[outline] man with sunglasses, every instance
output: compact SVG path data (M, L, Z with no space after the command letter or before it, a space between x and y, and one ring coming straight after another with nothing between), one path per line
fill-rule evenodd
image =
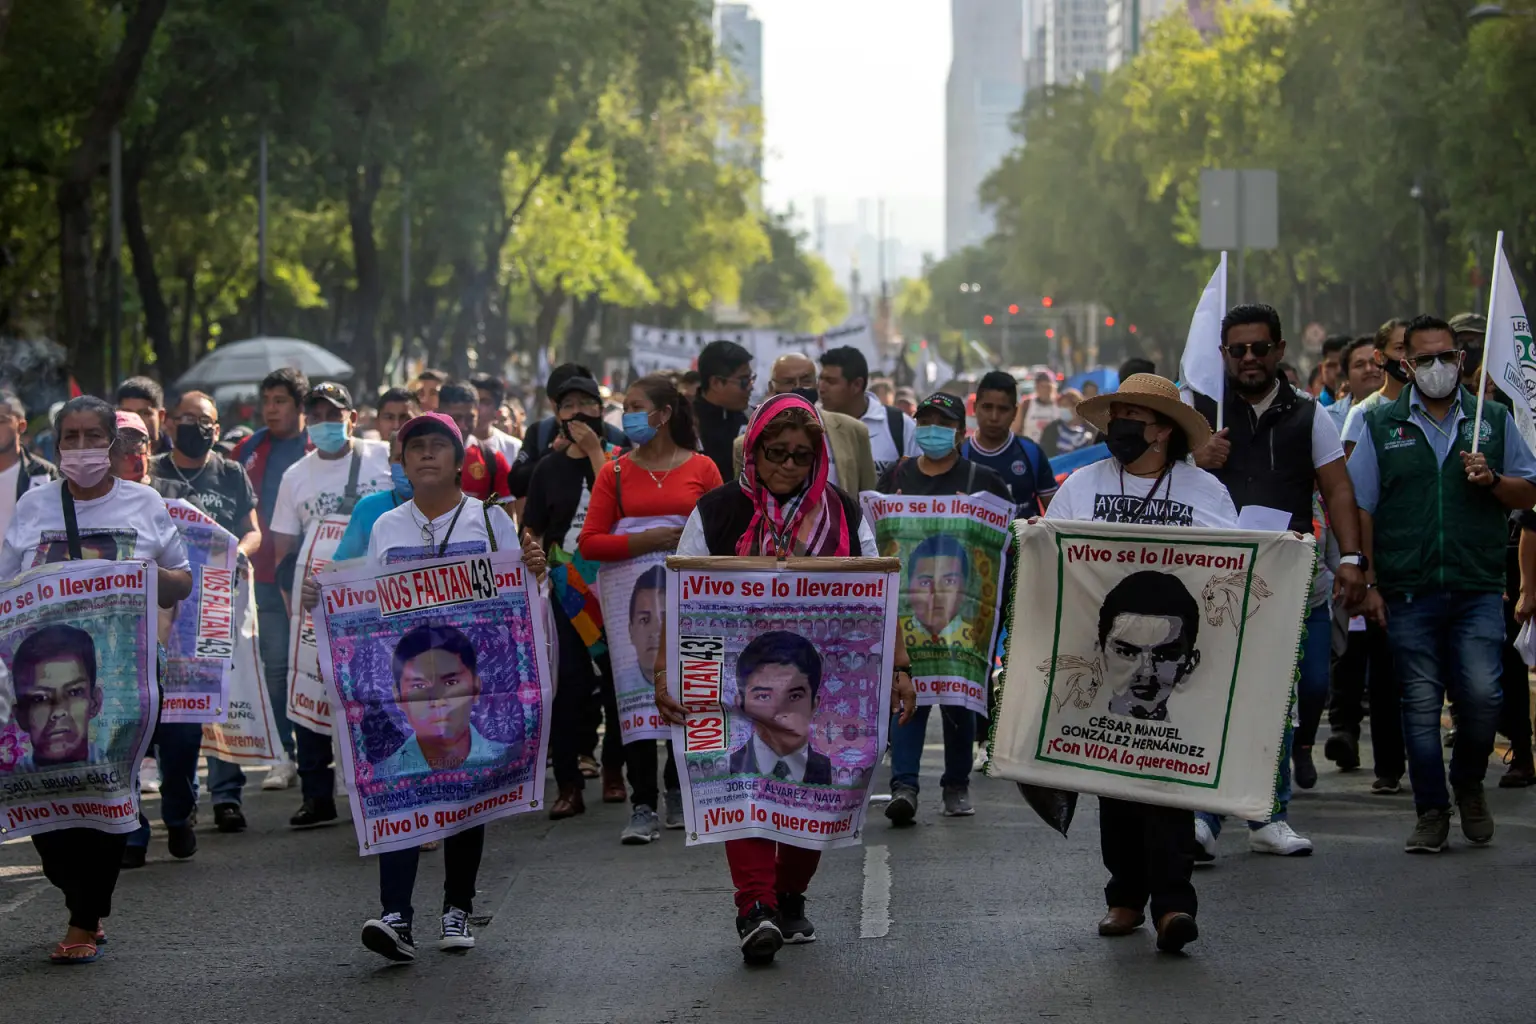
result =
M1351 609L1364 598L1365 576L1356 503L1337 426L1321 405L1286 380L1279 368L1287 350L1278 313L1268 305L1250 304L1233 307L1222 320L1221 335L1226 374L1224 428L1196 453L1196 465L1211 472L1226 486L1236 507L1261 506L1286 512L1291 531L1313 534L1313 492L1320 493L1342 554L1334 579L1333 598ZM1287 755L1280 764L1275 813L1269 822L1250 822L1250 851L1287 856L1311 854L1312 844L1289 827L1287 813L1293 764L1297 785L1310 789L1318 778L1311 751L1328 695L1331 619L1324 573L1314 583L1305 644L1299 662L1299 723L1293 736L1287 729ZM1207 855L1212 855L1220 820L1202 814L1196 832ZM1194 405L1215 428L1217 410L1213 400L1197 394Z
M699 354L698 367L701 380L698 394L694 400L695 419L703 453L715 462L723 479L730 479L733 470L732 449L736 438L744 432L748 419L746 413L756 380L752 365L752 353L741 345L726 340L718 340L705 345Z
M1475 846L1490 842L1495 828L1482 790L1501 704L1507 511L1536 506L1536 458L1521 438L1509 411L1498 403L1486 402L1476 427L1477 397L1460 386L1463 358L1449 323L1423 314L1406 325L1404 351L1411 382L1395 402L1379 404L1364 415L1364 433L1348 464L1362 509L1360 517L1372 580L1363 611L1386 630L1401 691L1408 766L1419 822L1404 847L1410 853L1438 853L1448 845L1451 812L1443 761L1439 716L1448 690L1458 714L1449 774L1464 837Z

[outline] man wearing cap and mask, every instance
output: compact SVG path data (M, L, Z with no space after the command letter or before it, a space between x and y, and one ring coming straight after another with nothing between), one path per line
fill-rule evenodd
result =
M1463 353L1462 366L1462 385L1476 393L1484 356L1487 324L1486 317L1476 313L1464 312L1454 316L1448 321L1454 336L1457 349ZM1502 393L1491 387L1488 398L1492 398Z
M868 428L857 418L820 407L816 364L805 355L793 353L780 356L773 364L768 390L769 394L795 393L817 407L821 413L828 446L832 454L828 480L853 495L874 489L877 479ZM738 436L733 445L733 476L739 476L743 465L743 437Z
M520 500L526 498L535 463L551 451L564 451L570 440L560 431L557 416L551 415L540 420L525 431L523 447L518 454L509 477L509 489L512 496ZM546 396L552 405L558 402L557 396L570 378L578 376L596 381L589 369L577 363L564 363L552 370L546 385ZM630 443L621 430L609 424L600 422L600 432L606 443L627 449Z

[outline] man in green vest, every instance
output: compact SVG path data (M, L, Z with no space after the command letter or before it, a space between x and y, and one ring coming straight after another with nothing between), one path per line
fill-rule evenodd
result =
M1382 402L1365 413L1364 432L1348 463L1361 515L1368 582L1365 615L1386 628L1402 695L1402 716L1418 822L1404 849L1411 853L1436 853L1447 847L1451 814L1441 749L1440 716L1447 689L1459 713L1449 774L1464 837L1474 845L1487 844L1495 827L1484 796L1483 784L1500 710L1507 510L1536 505L1536 458L1519 434L1507 409L1489 401L1475 427L1477 399L1460 385L1462 355L1447 322L1423 314L1406 325L1403 361L1412 381L1393 402Z

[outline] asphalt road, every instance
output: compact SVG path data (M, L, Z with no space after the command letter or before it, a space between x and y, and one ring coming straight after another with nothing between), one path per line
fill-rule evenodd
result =
M388 967L357 941L361 921L377 912L375 864L359 857L350 826L293 834L285 826L297 792L247 794L252 830L236 837L215 834L206 808L196 858L171 861L158 826L148 867L122 876L106 955L95 966L50 967L45 955L64 929L63 898L44 881L29 841L0 845L0 1019L34 1024L87 1019L120 1022L241 1021L673 1022L1142 1021L1420 1022L1536 1019L1536 988L1529 961L1536 882L1536 792L1489 790L1499 831L1490 849L1470 849L1459 839L1446 855L1410 857L1400 849L1413 824L1411 796L1368 796L1369 772L1341 775L1327 765L1319 788L1296 797L1291 820L1318 845L1311 859L1250 855L1241 824L1223 834L1218 863L1197 873L1202 937L1184 958L1155 955L1150 934L1110 941L1095 935L1103 885L1094 802L1086 797L1068 840L1037 821L1008 782L976 779L976 817L944 820L936 813L937 778L927 776L917 826L891 831L877 809L863 848L827 854L809 897L820 942L785 949L769 969L745 969L736 950L728 875L720 847L684 848L678 831L643 849L617 843L626 808L595 803L582 818L553 824L535 813L490 826L476 912L486 916L475 951L455 959L427 944L415 965ZM417 886L419 933L433 938L441 855L427 854ZM937 771L941 753L930 746L924 768Z

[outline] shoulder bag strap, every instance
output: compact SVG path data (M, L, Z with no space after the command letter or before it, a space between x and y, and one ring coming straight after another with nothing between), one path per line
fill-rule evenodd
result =
M356 448L357 442L354 438L350 462L348 480L343 494L339 512L344 515L350 516L354 510L358 499L357 493L361 459L361 452Z
M498 543L491 525L490 512L492 505L488 502L482 504L482 511L488 540L489 550L493 553L498 551ZM504 508L502 513L505 514Z
M615 482L615 493L618 518L621 519L625 517L622 500L622 477L620 469L620 459L613 460Z
M61 486L61 497L63 517L67 536L69 555L71 560L82 560L83 556L80 536L77 523L75 501L69 489L68 483L64 482Z
M976 473L976 464L968 459L966 462L968 468L966 489L965 493L969 494L973 493Z

